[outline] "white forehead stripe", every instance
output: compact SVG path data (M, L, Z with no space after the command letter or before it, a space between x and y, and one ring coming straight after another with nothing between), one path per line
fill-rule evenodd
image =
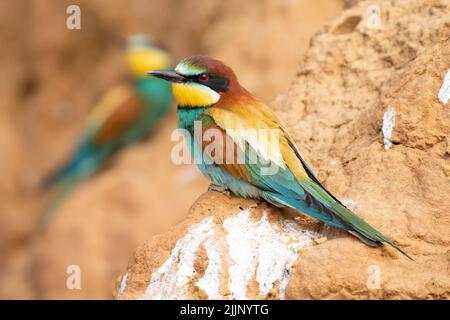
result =
M176 67L175 70L178 74L185 75L195 75L204 72L204 70L189 63L185 61L181 61Z

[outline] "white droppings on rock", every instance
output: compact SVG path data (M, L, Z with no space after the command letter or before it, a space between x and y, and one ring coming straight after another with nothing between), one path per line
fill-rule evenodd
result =
M229 299L247 299L247 288L252 279L256 279L259 289L258 295L265 296L277 285L279 290L278 298L283 299L285 295L285 290L290 278L291 269L298 256L298 250L306 246L312 245L314 240L320 237L316 232L302 229L295 221L288 219L277 219L273 222L269 221L269 215L267 211L263 212L262 218L256 221L252 219L249 211L245 210L232 217L225 219L222 226L215 224L211 216L190 228L184 237L178 240L169 257L158 270L152 273L150 282L142 299L182 299L188 297L190 286L194 285L203 290L209 299L221 299L226 298L224 291L229 291ZM207 268L201 278L194 283L190 281L197 273L194 266L200 245L205 247ZM225 283L224 276L228 275L228 290L221 290L221 283ZM223 228L225 232L217 232Z
M301 229L295 222L289 221L282 224L269 222L267 212L264 212L263 217L258 221L252 221L249 211L243 211L234 217L226 219L223 225L228 234L226 240L229 247L229 257L230 263L228 272L229 276L229 288L233 299L247 299L246 290L249 282L256 272L256 279L259 285L259 295L267 295L277 281L279 284L279 297L283 300L286 285L289 279L291 267L298 257L297 251L301 248L312 244L312 240L319 234Z
M152 273L151 280L144 294L143 299L183 299L186 294L186 285L191 277L195 275L194 263L199 245L214 234L214 225L212 217L208 217L198 224L190 228L185 236L177 242L168 259L157 271Z
M196 285L204 291L207 295L209 299L219 299L223 298L223 297L220 291L220 282L222 273L221 268L222 268L221 253L222 247L219 242L215 237L211 236L205 242L204 246L206 250L208 260L208 264L203 277L196 282Z
M128 273L125 273L122 277L120 285L119 292L118 290L119 295L123 295L125 291L127 283Z
M332 169L336 168L337 164L337 161L334 159L333 159L329 161L329 165Z
M441 102L441 103L446 104L449 102L450 98L450 68L447 72L441 87L438 94L438 97Z
M392 145L391 137L395 123L395 110L391 108L390 108L384 113L383 118L383 120L382 131L384 139L384 146L385 150L388 150Z

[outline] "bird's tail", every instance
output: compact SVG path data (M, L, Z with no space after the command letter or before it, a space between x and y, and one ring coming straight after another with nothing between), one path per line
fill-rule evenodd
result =
M52 188L58 184L62 180L66 173L67 169L64 167L47 175L43 180L40 185L40 189L43 191L46 191Z
M52 188L57 186L64 185L64 181L68 181L75 180L72 178L78 175L82 175L84 170L83 166L86 162L86 158L84 153L78 152L74 158L55 170L51 172L45 177L41 183L41 191L47 191Z
M410 259L413 260L408 254L401 249L392 241L385 236L362 219L356 215L333 196L323 187L313 181L302 183L307 198L310 197L310 203L317 208L314 216L331 225L337 226L346 230L353 235L357 237L365 243L371 246L381 246L383 242L391 246Z
M353 228L346 231L355 236L368 245L373 246L381 246L383 242L386 243L397 250L411 260L414 260L404 251L396 245L396 244L370 225L360 218L354 214L348 209L343 205L341 206L346 210L353 216L349 224Z
M63 179L58 179L55 186L56 187L55 194L48 204L44 208L39 218L37 228L38 232L43 232L45 231L57 212L63 202L80 182L82 180L78 178L73 176L71 177L66 177Z

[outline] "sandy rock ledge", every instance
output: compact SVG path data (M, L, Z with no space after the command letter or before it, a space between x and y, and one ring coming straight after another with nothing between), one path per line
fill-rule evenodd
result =
M115 298L122 299L238 299L285 298L287 285L291 277L293 265L303 251L314 245L321 236L316 226L309 224L307 220L303 220L272 208L265 204L233 197L229 198L222 194L210 191L204 194L191 209L187 220L169 232L153 238L138 249L127 271L118 280Z

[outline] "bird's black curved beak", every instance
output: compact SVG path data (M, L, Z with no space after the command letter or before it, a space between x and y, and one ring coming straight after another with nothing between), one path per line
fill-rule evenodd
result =
M173 70L157 70L155 71L151 71L147 72L147 75L163 79L168 81L173 82L181 83L186 81L186 78L181 75L180 75Z

